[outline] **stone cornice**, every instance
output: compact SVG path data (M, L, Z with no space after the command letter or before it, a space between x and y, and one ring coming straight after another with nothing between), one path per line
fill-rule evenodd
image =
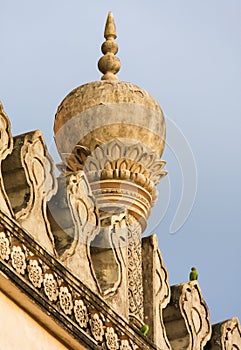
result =
M39 311L45 314L46 318L53 321L70 336L72 337L73 343L85 344L88 349L99 349L104 347L106 349L118 349L122 343L128 346L130 350L143 349L157 349L157 347L141 334L139 330L132 327L121 317L108 306L102 299L92 292L41 246L37 243L12 219L0 211L1 236L0 265L2 273L0 278L6 281L6 285L11 281L23 294L32 301ZM29 307L25 306L26 311L33 314L33 306ZM1 283L0 289L4 291L5 283ZM42 320L44 327L49 328L48 324ZM77 349L74 344L71 349ZM17 302L21 304L21 298ZM54 328L48 331L54 332Z

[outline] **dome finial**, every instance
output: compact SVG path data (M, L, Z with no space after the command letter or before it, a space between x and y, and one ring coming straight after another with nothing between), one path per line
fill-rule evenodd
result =
M118 51L118 46L115 42L116 36L117 38L116 32L116 28L113 15L111 11L110 13L109 11L105 27L104 36L106 40L101 46L101 50L104 55L100 59L98 63L98 67L100 71L104 74L101 79L102 80L118 80L117 76L114 75L120 70L120 62L119 58L115 56Z

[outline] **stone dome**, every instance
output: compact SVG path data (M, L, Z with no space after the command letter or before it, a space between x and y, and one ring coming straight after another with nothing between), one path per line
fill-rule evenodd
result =
M104 37L105 35L106 40L102 45L102 49L103 55L98 62L98 66L103 75L100 81L91 82L76 88L66 96L58 108L55 118L54 131L56 144L61 157L66 159L66 154L71 154L74 150L76 145L80 145L88 148L91 152L98 146L117 138L126 139L126 142L133 143L141 142L150 151L155 152L158 156L162 155L164 149L166 132L164 116L160 107L153 97L143 89L130 83L119 81L116 75L120 68L120 60L115 56L118 50L118 46L114 41L116 37L116 29L112 13L109 13L106 24Z
M139 141L145 144L147 148L161 156L163 152L165 144L165 122L162 110L153 97L143 89L133 84L116 80L102 80L83 85L75 89L67 95L58 108L55 119L54 127L55 139L59 153L71 153L74 148L77 144L87 147L92 151L100 144L106 143L115 138L125 138L137 143Z

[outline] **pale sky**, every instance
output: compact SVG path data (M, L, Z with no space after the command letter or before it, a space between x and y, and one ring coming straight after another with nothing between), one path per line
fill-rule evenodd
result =
M1 41L0 60L0 98L11 121L13 136L35 129L42 130L49 149L53 151L53 122L57 107L65 96L75 87L100 78L96 63L101 56L100 47L103 41L103 30L108 10L113 12L117 28L119 51L122 67L118 75L120 80L131 82L147 90L160 104L167 119L167 146L162 158L167 161L168 176L159 187L159 199L146 234L153 232L158 235L160 249L169 273L170 285L187 281L190 268L194 265L198 267L200 287L210 310L213 323L236 316L241 320L241 184L241 156L241 0L211 0L196 1L190 0L114 1L50 0L36 1L0 0L1 19L0 24ZM193 166L196 162L198 179L197 192L193 208L184 225L174 234L170 234L170 228L182 194L183 177L187 184L193 182ZM177 128L185 137L195 158L188 163L179 165L185 152L173 136ZM162 212L168 184L170 184L170 201L165 216Z

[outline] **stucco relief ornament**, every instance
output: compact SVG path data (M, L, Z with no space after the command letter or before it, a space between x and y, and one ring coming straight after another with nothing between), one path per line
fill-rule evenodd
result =
M28 268L28 275L29 279L34 286L35 287L40 289L43 282L43 272L41 267L39 264L38 258L36 256L32 256L29 261Z
M70 315L72 311L73 307L73 304L71 292L69 290L68 286L63 284L60 287L59 295L60 305L62 309L65 313L66 315Z
M53 274L50 270L47 270L44 275L44 291L46 295L50 301L56 301L58 297L58 285L56 280Z
M10 250L9 246L10 246L9 240L6 234L2 228L0 230L0 258L4 260L8 260L10 255Z
M106 337L106 345L109 350L115 350L119 349L119 342L118 337L113 327L110 326L106 328L105 339Z
M84 303L81 299L75 299L74 304L74 312L75 318L79 325L83 328L87 328L87 326L89 319L88 315L87 308Z
M103 323L98 313L96 312L92 312L90 322L91 332L96 341L102 342L104 334Z
M27 266L26 263L25 253L24 253L22 244L18 243L14 243L12 247L11 255L12 263L13 268L20 274L24 274Z
M132 350L132 349L129 343L128 339L124 338L121 338L120 350Z

